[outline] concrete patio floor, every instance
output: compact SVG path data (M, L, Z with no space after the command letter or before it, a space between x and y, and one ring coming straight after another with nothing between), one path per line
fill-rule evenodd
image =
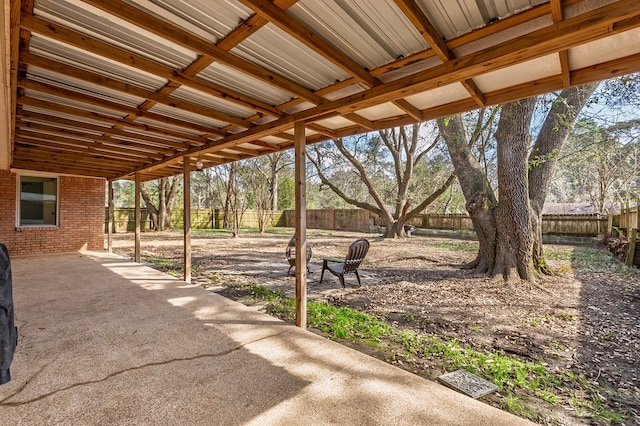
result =
M20 337L16 356L11 367L12 381L0 387L0 417L2 425L83 424L176 424L184 425L285 424L344 424L505 425L530 424L524 420L358 352L295 327L157 271L106 253L91 252L74 254L12 257L14 302Z

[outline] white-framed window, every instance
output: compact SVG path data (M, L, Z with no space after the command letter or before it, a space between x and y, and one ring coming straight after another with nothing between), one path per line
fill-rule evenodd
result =
M19 227L40 226L58 226L58 204L59 182L58 177L51 177L20 175L18 185L18 212L17 223Z

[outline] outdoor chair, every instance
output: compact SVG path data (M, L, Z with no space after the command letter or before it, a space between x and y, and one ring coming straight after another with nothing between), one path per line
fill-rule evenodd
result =
M327 270L334 275L338 277L343 288L346 288L345 283L344 275L348 273L353 273L356 275L358 282L358 286L361 286L361 282L358 270L361 263L364 259L368 251L370 244L366 239L360 238L351 244L349 248L345 259L324 258L320 282L322 282L325 270Z
M290 240L287 246L285 254L290 266L287 275L290 275L291 269L295 267L296 259L296 239L294 235ZM307 272L310 272L308 266L309 261L312 256L312 251L311 244L307 241L306 250Z

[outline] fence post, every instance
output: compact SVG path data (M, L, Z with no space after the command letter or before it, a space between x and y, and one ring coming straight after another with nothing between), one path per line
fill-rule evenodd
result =
M628 253L626 261L626 265L630 267L634 265L636 246L637 233L638 229L634 228L630 230L630 235Z

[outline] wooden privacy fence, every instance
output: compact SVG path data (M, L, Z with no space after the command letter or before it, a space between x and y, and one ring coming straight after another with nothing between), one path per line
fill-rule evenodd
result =
M307 211L306 226L312 229L321 229L351 231L360 231L369 232L376 223L374 219L377 217L366 210L358 209L312 209ZM291 227L295 227L295 212L292 210L284 210L284 226Z
M636 208L634 219L629 216L609 218L598 214L580 215L543 215L543 234L552 235L565 235L589 237L601 236L608 233L612 226L617 226L621 223L637 224L638 217ZM368 232L376 232L383 223L378 216L362 209L307 209L307 227L311 229L321 229ZM462 214L439 215L435 214L423 214L414 218L410 223L416 227L428 229L460 231L473 231L473 225L468 215ZM219 209L191 209L191 224L193 229L223 229L223 211ZM295 227L295 213L292 209L282 211L267 211L265 219L268 227ZM132 232L134 228L134 209L126 208L117 208L114 213L114 232ZM240 218L240 228L258 228L258 213L251 210L243 213ZM175 209L172 213L172 226L181 229L183 221L183 209ZM142 210L142 230L152 229L146 210ZM105 233L107 229L105 220Z
M191 209L191 225L192 229L222 229L224 220L224 212L220 209ZM135 227L135 209L131 208L118 208L114 210L114 232L133 232ZM266 227L285 226L283 211L269 211L265 213ZM245 211L240 218L240 227L245 228L258 228L258 214L254 211ZM172 211L171 222L172 226L176 228L182 228L184 212L183 209L175 209ZM148 212L144 208L141 211L141 231L147 231L153 228ZM108 208L105 212L105 232L108 232Z
M626 205L628 206L621 208L619 215L613 216L612 225L627 229L640 228L640 210L637 203L633 206Z

